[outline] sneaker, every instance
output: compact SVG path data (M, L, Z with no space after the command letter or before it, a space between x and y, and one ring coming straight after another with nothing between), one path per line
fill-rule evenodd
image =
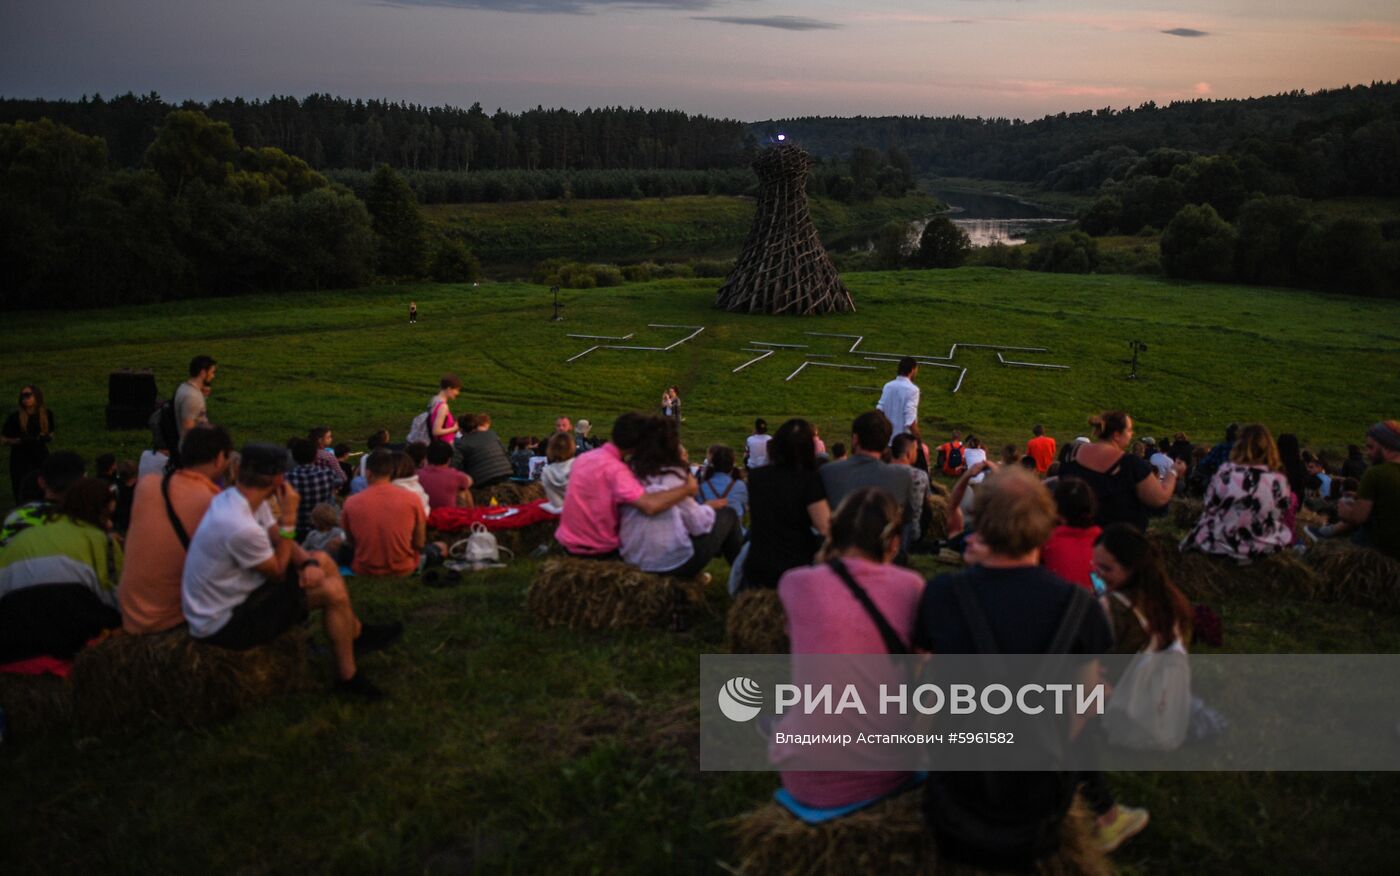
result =
M354 654L358 656L380 650L394 644L402 637L403 627L399 622L382 624L363 624L361 634L354 640Z
M378 702L387 698L387 694L381 689L368 680L362 672L358 672L349 679L336 680L333 689L335 693L346 696L358 697L368 702Z
M1149 822L1149 812L1143 808L1117 805L1115 818L1106 825L1100 823L1095 826L1093 836L1094 841L1100 850L1106 853L1110 853L1116 850L1126 841L1146 828Z
M713 579L711 574L707 572L701 572L694 579L696 583L702 587L708 586Z

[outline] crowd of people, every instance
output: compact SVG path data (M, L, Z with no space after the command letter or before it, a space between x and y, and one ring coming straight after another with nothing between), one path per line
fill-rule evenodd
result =
M356 454L323 425L279 443L235 443L208 415L217 362L204 355L193 360L162 425L153 420L153 447L138 465L105 458L92 472L75 453L52 449L56 421L37 386L25 386L3 429L16 505L0 533L0 663L42 655L68 659L103 630L119 627L128 635L160 635L180 627L210 646L240 650L267 643L318 611L333 656L336 690L376 700L385 694L358 669L357 657L399 639L401 625L362 623L351 601L346 576L409 576L444 559L449 546L432 538L426 522L434 509L472 507L474 491L513 481L539 481L547 508L558 513L557 549L576 558L620 561L658 575L706 579L712 560L726 560L731 591L774 589L784 606L793 653L862 653L916 649L936 653L1038 653L1061 646L1087 663L1102 654L1162 649L1189 639L1192 609L1167 574L1160 546L1145 533L1174 497L1199 498L1201 514L1180 545L1244 564L1321 539L1344 539L1400 559L1400 421L1376 422L1339 465L1260 424L1231 425L1213 447L1197 447L1183 434L1139 439L1131 415L1112 410L1091 418L1091 433L1060 444L1036 423L1023 447L1007 443L994 459L979 436L957 432L933 449L921 435L917 362L902 359L875 408L854 415L846 441L827 446L810 421L791 417L773 429L760 417L740 450L716 443L694 460L680 440L680 393L669 387L659 414L623 413L605 440L593 439L589 420L559 416L547 438L498 438L489 412L453 413L463 381L445 374L405 444L378 429ZM803 804L822 808L855 804L905 785L908 775L783 772L782 783ZM1097 814L1097 841L1111 849L1147 825L1147 812L1117 803L1101 774L1087 773L1076 783ZM907 567L918 552L932 552L964 568L926 581ZM1299 527L1302 508L1329 520L1326 525ZM976 793L974 786L951 780L942 793ZM940 506L946 532L929 534Z

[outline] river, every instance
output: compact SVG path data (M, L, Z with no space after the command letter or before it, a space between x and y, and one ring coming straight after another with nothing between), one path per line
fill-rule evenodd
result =
M1065 223L1068 219L1010 196L962 191L935 190L931 193L949 206L950 211L936 215L946 216L957 226L966 232L974 247L984 247L996 243L1013 246L1025 243L1026 235L1037 230ZM876 228L852 232L843 232L826 244L833 251L874 250ZM908 230L910 249L916 249L926 226L933 216L910 222Z

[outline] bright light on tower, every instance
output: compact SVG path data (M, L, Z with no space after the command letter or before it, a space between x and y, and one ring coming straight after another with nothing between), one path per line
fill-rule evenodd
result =
M782 142L786 140L786 135L781 133L777 134L777 141Z

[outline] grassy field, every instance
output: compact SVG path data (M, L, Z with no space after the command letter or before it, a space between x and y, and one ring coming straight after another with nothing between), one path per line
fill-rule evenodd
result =
M547 290L528 285L422 286L7 317L0 383L41 382L61 422L59 446L135 455L145 436L100 430L106 371L118 367L153 366L169 388L190 356L207 351L222 362L209 411L240 440L282 438L322 421L354 439L383 424L400 437L442 370L455 369L467 379L460 409L490 409L502 435L546 432L559 412L605 424L622 409L653 407L664 383L679 382L686 401L686 443L740 442L753 416L809 415L832 441L873 397L848 385L882 383L888 372L807 372L784 384L801 357L783 353L733 376L746 341L805 342L804 330L865 334L867 350L942 354L953 341L1050 347L1025 359L1071 364L1069 373L1002 368L986 350L958 355L971 370L958 396L947 373L923 375L926 430L962 425L998 441L1023 441L1035 420L1067 440L1098 408L1124 406L1152 433L1181 429L1210 441L1226 420L1256 418L1330 448L1355 440L1400 397L1400 305L1279 290L966 269L955 271L848 275L859 313L806 321L721 315L710 308L715 281L673 281L570 294L564 323L549 324ZM289 697L207 730L18 741L0 751L0 873L456 873L715 873L734 858L722 821L766 799L777 780L762 774L701 774L697 767L697 657L722 650L722 600L687 633L585 634L537 629L524 616L524 597L534 566L526 560L448 591L425 589L416 580L351 581L352 596L363 617L405 621L404 645L366 659L365 670L393 699L371 707L312 694ZM1400 778L1368 774L1120 774L1112 778L1122 800L1151 808L1154 825L1116 857L1129 874L1153 874L1183 869L1249 874L1391 872L1400 837ZM1227 651L1387 653L1400 649L1396 618L1343 606L1236 597L1219 603ZM600 351L567 366L562 360L585 347L566 333L638 334L632 343L670 342L677 332L644 328L650 322L706 325L704 334L669 353ZM1140 381L1124 380L1126 341L1147 340ZM419 326L403 320L410 296L420 304Z
M734 257L755 215L753 198L722 196L686 196L662 199L554 201L436 205L422 208L432 222L461 232L466 242L487 266L559 257L633 262L642 260L700 255ZM922 219L944 207L928 195L913 194L899 199L881 198L854 205L823 198L811 199L813 221L828 240L856 231L868 232L893 219Z

